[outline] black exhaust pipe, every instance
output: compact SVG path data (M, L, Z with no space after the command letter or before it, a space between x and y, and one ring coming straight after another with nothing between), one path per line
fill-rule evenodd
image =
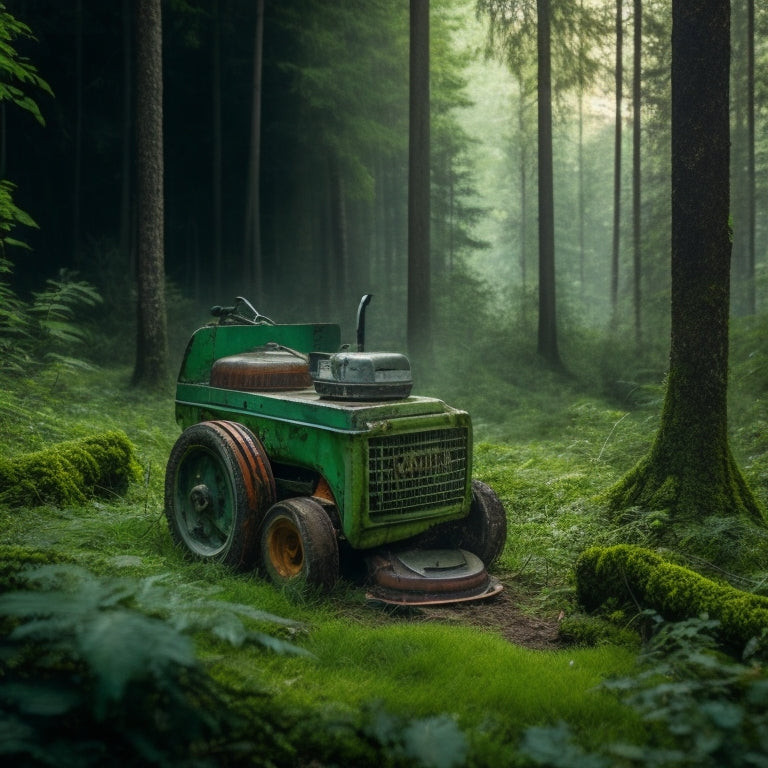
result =
M371 294L366 294L362 296L357 313L357 328L356 333L357 347L357 351L361 352L364 351L365 339L365 309L373 297Z

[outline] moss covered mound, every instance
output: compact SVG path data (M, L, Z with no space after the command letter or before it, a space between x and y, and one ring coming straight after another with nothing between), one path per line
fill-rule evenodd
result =
M751 638L760 636L768 626L768 598L750 594L729 586L712 581L689 569L671 563L652 551L629 545L619 545L610 547L596 547L585 550L576 563L577 594L580 602L588 611L594 611L606 604L632 603L643 609L653 609L670 622L705 615L720 622L721 641L730 648L741 650Z
M82 504L92 497L124 492L129 482L138 478L140 473L133 445L122 431L109 431L85 438L61 443L49 448L12 459L0 459L0 503L13 507L47 505L64 506Z

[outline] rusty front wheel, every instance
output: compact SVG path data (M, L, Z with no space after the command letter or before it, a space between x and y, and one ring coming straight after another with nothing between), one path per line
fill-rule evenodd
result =
M339 572L339 549L335 530L329 517L322 505L310 498L299 497L285 500L272 506L265 517L261 535L261 564L266 575L278 586L313 587L329 591L337 581Z
M172 449L167 466L165 484L165 512L173 540L197 559L218 561L237 568L249 568L255 561L258 546L257 533L260 521L275 498L274 480L266 454L259 440L243 425L227 421L210 421L194 425L183 432Z

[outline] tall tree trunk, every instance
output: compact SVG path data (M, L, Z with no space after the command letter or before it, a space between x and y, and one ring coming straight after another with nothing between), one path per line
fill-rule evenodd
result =
M537 0L538 28L537 38L538 60L538 142L539 234L539 296L538 353L551 365L556 368L561 367L557 336L556 307L554 215L552 125L551 64L551 21L550 0Z
M408 281L407 335L409 352L426 366L432 355L431 332L430 199L430 106L429 55L429 0L410 0L410 45L409 130Z
M632 91L633 95L632 184L633 256L633 300L635 341L638 346L642 343L642 324L641 303L642 295L641 210L641 101L642 67L642 0L634 0L634 26Z
M753 315L756 311L755 272L756 245L755 241L756 215L755 127L755 11L754 0L747 0L747 161L747 233L746 256L746 289L745 310L747 314Z
M577 205L578 227L579 271L579 286L582 300L585 293L585 209L586 205L585 196L584 147L584 110L585 82L584 63L586 52L585 37L582 33L579 38L577 88L578 106L578 150L577 154L578 176L578 200ZM584 16L584 1L580 0L579 7L581 16Z
M348 269L348 237L346 203L342 173L337 159L333 158L329 162L328 176L329 194L329 222L330 226L329 237L330 245L328 249L331 262L327 266L330 284L329 297L332 307L334 303L338 306L345 298L349 282Z
M264 0L257 0L254 38L250 149L247 184L247 203L245 219L245 230L242 274L245 286L249 288L257 303L262 300L264 293L261 250L260 215L260 170L262 59L264 15Z
M585 199L584 142L584 88L583 77L580 72L578 90L578 149L577 154L578 176L578 197L577 206L578 228L579 276L579 287L582 299L585 292L585 212L586 208Z
M84 101L83 96L84 91L83 74L83 11L82 0L76 0L75 7L75 82L74 86L75 94L75 106L73 167L72 250L72 263L78 268L82 258L81 249L82 152L82 134Z
M621 193L622 171L622 122L623 72L623 0L617 0L616 5L615 33L616 41L615 78L615 126L614 149L614 181L613 204L613 236L611 258L610 285L611 328L615 329L618 323L618 300L619 260L621 225Z
M520 103L517 110L517 124L519 151L518 160L520 167L520 224L518 238L520 242L520 264L521 310L520 316L524 327L527 327L528 313L528 144L525 127L528 104L526 100L527 90L522 76L517 80L520 84Z
M213 294L217 301L221 300L223 264L223 214L222 191L222 86L221 63L221 16L219 0L214 0L213 6L212 45L212 132L213 136L212 161L212 220L213 230L212 237L213 279L212 284Z
M137 354L133 377L134 383L154 387L165 385L168 380L168 365L164 277L163 92L162 63L162 27L161 0L135 0L136 54L136 98L137 234L137 281L138 295Z
M119 248L122 261L131 276L135 276L135 264L133 259L132 234L132 150L133 146L132 117L132 102L133 22L131 0L123 0L122 5L122 125L121 148L121 180L119 224Z
M673 0L672 61L672 256L671 341L667 389L659 430L650 453L611 493L615 507L638 506L671 514L670 531L676 523L703 523L708 516L740 515L755 522L764 522L762 512L730 453L727 426L728 324L731 257L729 171L729 62L730 0Z

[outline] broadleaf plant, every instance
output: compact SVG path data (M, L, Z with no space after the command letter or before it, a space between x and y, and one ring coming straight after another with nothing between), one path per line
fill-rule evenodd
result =
M217 634L220 639L258 644L273 651L308 655L302 649L261 630L266 623L298 631L302 625L261 611L210 599L192 588L172 589L157 578L138 580L98 577L73 564L38 565L18 574L26 588L0 594L0 698L0 759L35 765L103 765L106 758L119 753L123 764L220 765L226 749L242 749L243 723L226 690L209 676L195 656L192 633L212 630L223 616L231 629L241 622L241 629ZM259 625L259 630L244 626L252 620Z

